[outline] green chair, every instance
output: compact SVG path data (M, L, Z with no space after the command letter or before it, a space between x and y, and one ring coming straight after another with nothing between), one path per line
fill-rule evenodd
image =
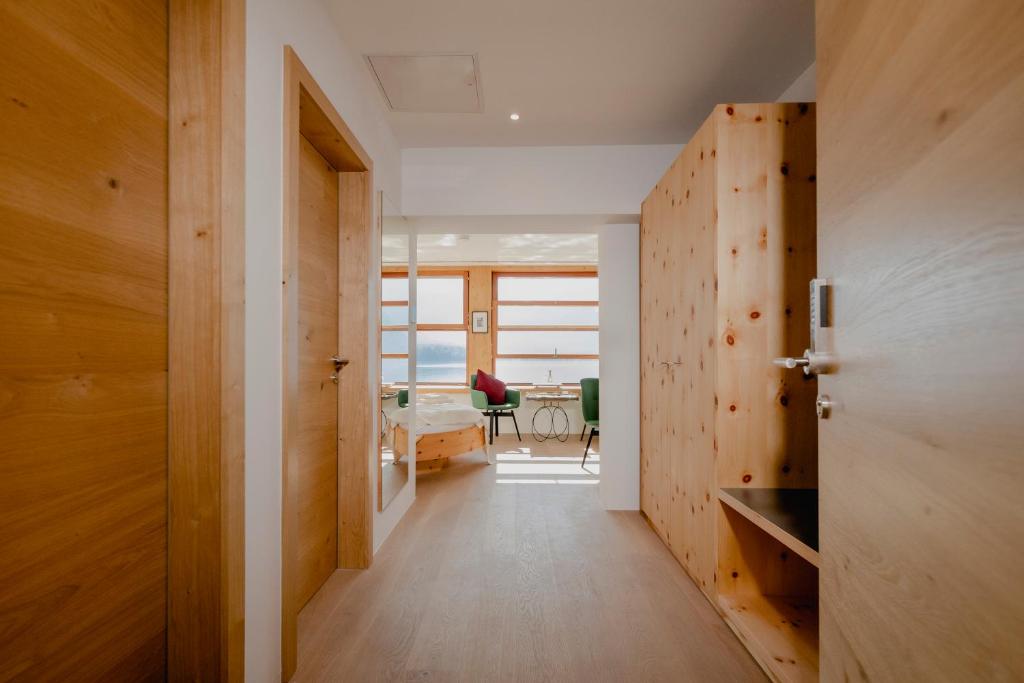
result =
M408 406L409 400L409 393L407 389L403 389L398 391L397 399L397 403L399 408L404 408Z
M502 417L512 417L518 440L522 441L515 415L514 410L520 407L521 396L518 390L506 388L505 401L500 404L490 404L487 395L482 391L476 390L476 375L471 375L471 398L473 407L482 411L484 415L489 417L490 422L489 435L489 443L493 445L493 436L500 435L498 419Z
M586 460L594 434L599 435L599 380L595 378L585 378L580 381L581 389L581 405L584 422L584 426L581 441L589 425L590 433L585 450L581 467L585 465Z

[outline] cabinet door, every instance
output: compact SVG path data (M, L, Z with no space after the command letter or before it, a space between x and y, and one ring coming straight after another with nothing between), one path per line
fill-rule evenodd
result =
M716 335L716 161L712 151L715 146L716 126L713 118L709 118L691 140L670 172L673 190L670 197L672 209L671 316L673 323L667 340L671 347L671 396L672 418L668 428L671 441L672 474L670 493L672 503L673 551L701 589L713 598L715 590L715 553L714 531L716 519L715 459Z
M921 681L1018 680L1024 677L1024 589L1020 580L1024 559L1024 456L1024 135L1024 5L1017 0L946 0L941 5L925 0L818 0L817 11L819 150L819 276L833 278L834 344L838 371L819 377L819 390L837 404L828 418L819 422L822 569L821 671L823 680Z
M661 537L666 540L667 508L664 503L666 488L667 459L665 433L667 415L664 359L666 354L664 339L668 323L666 313L667 294L663 285L667 263L667 235L663 202L659 200L660 184L642 205L640 282L641 304L641 508Z

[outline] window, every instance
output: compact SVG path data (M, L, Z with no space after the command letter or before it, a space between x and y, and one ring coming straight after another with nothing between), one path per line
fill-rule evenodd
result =
M599 353L598 278L595 272L574 274L562 273L497 274L494 281L495 303L495 374L507 382L517 384L577 384L583 377L598 377Z
M417 277L416 366L417 382L429 384L464 384L466 380L466 356L468 319L467 306L467 279L465 273L426 273ZM406 273L384 273L382 284L382 331L381 335L382 381L386 383L407 382L409 308L408 303L408 277Z
M381 380L383 384L408 383L408 276L403 273L383 272L381 283Z

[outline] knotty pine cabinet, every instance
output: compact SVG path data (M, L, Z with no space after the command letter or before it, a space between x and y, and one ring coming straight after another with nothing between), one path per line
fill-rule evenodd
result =
M712 603L716 605L765 668L765 655L794 661L792 677L770 670L774 677L802 679L817 665L816 643L771 644L764 653L751 646L752 634L737 627L735 612L757 611L751 600L773 593L815 601L817 569L719 501L719 489L814 489L817 483L816 381L800 372L772 366L773 357L801 355L809 342L808 282L815 276L815 113L813 104L728 104L717 106L642 204L640 237L641 373L641 508L655 530Z

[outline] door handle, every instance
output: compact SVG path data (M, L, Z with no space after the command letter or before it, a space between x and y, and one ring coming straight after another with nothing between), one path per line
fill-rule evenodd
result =
M774 358L773 365L789 369L802 368L805 375L812 376L834 372L836 367L835 359L831 352L822 348L824 346L831 346L831 341L832 313L830 301L832 286L828 278L816 278L810 281L809 304L810 338L809 348L805 350L802 357L790 357Z
M772 361L774 365L790 369L798 368L802 368L804 373L809 376L823 374L827 374L834 371L835 367L835 361L832 355L827 353L817 353L809 349L804 352L803 357L792 358L788 357L776 358Z
M796 358L788 357L781 358L775 358L772 363L777 366L792 369L799 367L807 368L810 364L810 360L805 357Z

